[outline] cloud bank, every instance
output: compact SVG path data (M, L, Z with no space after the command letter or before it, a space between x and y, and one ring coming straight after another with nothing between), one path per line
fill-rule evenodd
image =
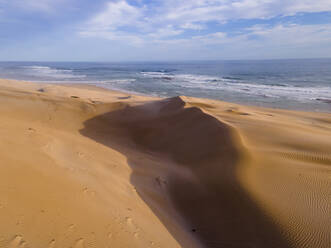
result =
M9 47L18 40L15 36L22 38L17 31L14 37L12 30L20 29L34 35L37 44L44 40L48 30L52 40L47 40L56 50L48 50L56 54L62 48L72 54L88 53L93 47L96 58L99 54L103 58L104 54L115 55L108 57L118 59L118 50L125 51L120 55L125 59L185 59L269 58L308 57L331 57L331 0L180 0L96 0L92 2L87 0L0 0L0 21L15 23L20 23L21 27L16 26L10 27L6 23L7 35L4 29L0 30L3 39L8 41ZM70 48L71 44L80 44ZM92 46L99 43L98 47Z

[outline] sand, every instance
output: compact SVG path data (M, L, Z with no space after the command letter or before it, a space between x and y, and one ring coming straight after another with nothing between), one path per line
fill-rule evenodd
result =
M155 247L173 248L178 247L276 247L289 247L330 248L331 202L331 114L289 111L245 106L213 100L184 97L161 99L105 90L93 86L71 85L52 85L0 80L0 247L50 248Z

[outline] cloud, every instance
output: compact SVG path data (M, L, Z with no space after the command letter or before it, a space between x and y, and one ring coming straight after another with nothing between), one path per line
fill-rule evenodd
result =
M281 22L281 17L294 15L299 13L331 11L331 1L327 0L280 0L186 0L179 1L175 0L155 0L156 4L146 4L142 1L138 4L133 5L124 0L107 2L103 10L90 18L79 30L80 36L91 38L105 39L138 46L142 49L162 49L166 51L174 51L175 56L180 51L191 51L186 54L197 54L196 50L202 52L211 57L218 56L231 58L231 53L247 58L270 57L295 57L310 56L315 57L313 51L317 52L316 56L331 55L331 24L301 25ZM262 20L265 25L255 25L256 21L252 21L249 27L241 27L235 31L219 28L226 23L236 20L246 20ZM276 18L278 22L268 22L269 18ZM321 53L322 48L327 52L325 54Z
M47 0L19 0L21 1L16 1L19 6L23 8L27 8L33 10L49 11L53 9L55 3L53 2L55 1Z
M99 30L84 30L79 32L79 34L83 37L91 38L92 37L106 39L114 41L125 41L125 42L134 46L139 46L143 44L144 43L144 39L138 35L133 35L129 33L117 31L113 31L107 30L103 31Z
M98 14L90 20L88 25L94 29L103 31L108 30L114 30L120 27L128 25L137 25L138 19L142 16L141 10L128 4L126 1L121 1L117 2L110 2L106 4L106 8L102 12Z
M95 37L118 41L124 40L133 45L140 45L143 41L141 37L136 33L121 31L121 28L125 28L136 27L140 25L139 19L143 16L141 9L128 4L125 0L115 2L108 2L105 6L104 10L93 17L84 25L79 32L79 34L85 37Z
M148 33L147 36L158 39L168 37L176 36L183 33L185 31L178 29L176 29L171 25L166 26L168 27L160 28L151 33Z
M250 32L247 34L252 34L262 38L265 44L281 46L285 45L290 46L295 46L299 48L300 46L304 46L308 47L313 45L324 44L331 44L331 24L317 25L302 25L290 24L288 25L277 25L273 27L266 27L257 25L248 29Z
M290 24L286 25L281 24L274 26L257 25L249 28L244 32L235 36L230 36L225 33L217 33L200 36L196 36L191 39L179 41L184 47L187 46L195 47L196 51L200 47L206 48L209 52L208 56L221 56L227 58L259 58L263 57L274 58L290 58L319 57L326 57L331 56L331 24L317 25L298 25Z
M287 15L294 14L300 12L310 12L308 13L315 12L330 11L331 9L331 1L327 0L313 0L315 1L307 0L293 0L286 2L285 0L283 10L285 14L289 14Z
M189 22L202 22L215 21L222 22L237 19L263 19L270 18L281 15L292 15L301 12L310 12L331 11L331 1L327 0L313 0L315 1L307 0L240 0L236 1L230 0L186 0L184 1L168 0L166 5L163 6L165 15L161 18L165 18L170 21Z
M0 10L2 7L4 11L11 10L17 10L29 12L42 12L49 13L54 11L58 8L63 6L65 2L67 6L69 2L75 1L73 0L22 0L0 0Z
M275 26L256 25L246 29L245 31L234 36L230 36L226 33L222 32L217 32L204 35L193 36L189 39L185 39L186 42L193 42L198 41L198 43L211 44L227 44L235 46L240 43L261 45L266 46L293 46L291 45L300 46L307 46L322 44L331 44L331 24L313 25L280 24ZM180 42L184 42L182 38Z
M17 0L12 0L11 3L13 5L18 8L24 9L30 11L37 12L35 11L49 12L53 11L55 7L60 6L58 5L64 2L61 0Z
M193 23L187 22L189 23L185 23L181 25L180 24L180 28L184 29L199 30L205 29L206 27L205 25Z
M94 34L99 37L106 33L105 38L114 37L113 35L108 35L107 32L114 34L119 30L126 28L129 35L144 36L152 38L159 38L180 35L186 30L198 30L207 29L210 22L216 22L220 24L233 20L242 19L266 19L278 16L294 15L295 13L306 12L331 11L331 0L316 0L312 2L311 0L239 0L235 1L231 0L181 0L183 1L171 0L164 1L158 0L158 5L145 5L143 4L135 6L131 5L125 0L121 0L116 2L112 1L107 3L103 11L99 13L89 20L83 33Z
M42 58L55 58L77 56L81 59L113 59L139 60L158 59L208 59L316 57L331 57L331 33L330 12L311 15L300 13L327 11L331 11L331 0L325 0L223 0L152 0L98 0L92 1L84 0L0 0L0 18L3 26L0 31L2 58L13 56L29 58L40 51L37 45L41 43L44 48ZM23 55L18 55L15 49L20 47L25 47L21 51ZM52 54L51 42L56 48ZM22 44L27 44L29 39L31 48ZM283 17L292 15L295 17Z

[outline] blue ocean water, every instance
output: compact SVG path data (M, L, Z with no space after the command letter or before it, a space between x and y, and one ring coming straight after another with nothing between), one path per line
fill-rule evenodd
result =
M51 83L86 83L106 88L142 94L164 97L168 97L180 95L217 99L232 102L268 107L331 112L331 59L305 59L302 60L228 61L192 62L166 62L108 63L66 62L0 62L0 78L6 78Z

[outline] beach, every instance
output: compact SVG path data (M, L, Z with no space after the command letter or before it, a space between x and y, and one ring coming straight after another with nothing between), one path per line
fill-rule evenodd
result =
M167 98L151 97L104 89L90 85L72 84L46 84L0 79L0 247L66 248L139 247L190 248L199 247L301 247L327 248L330 244L331 180L331 117L330 113L285 110L248 106L216 100L182 96Z

